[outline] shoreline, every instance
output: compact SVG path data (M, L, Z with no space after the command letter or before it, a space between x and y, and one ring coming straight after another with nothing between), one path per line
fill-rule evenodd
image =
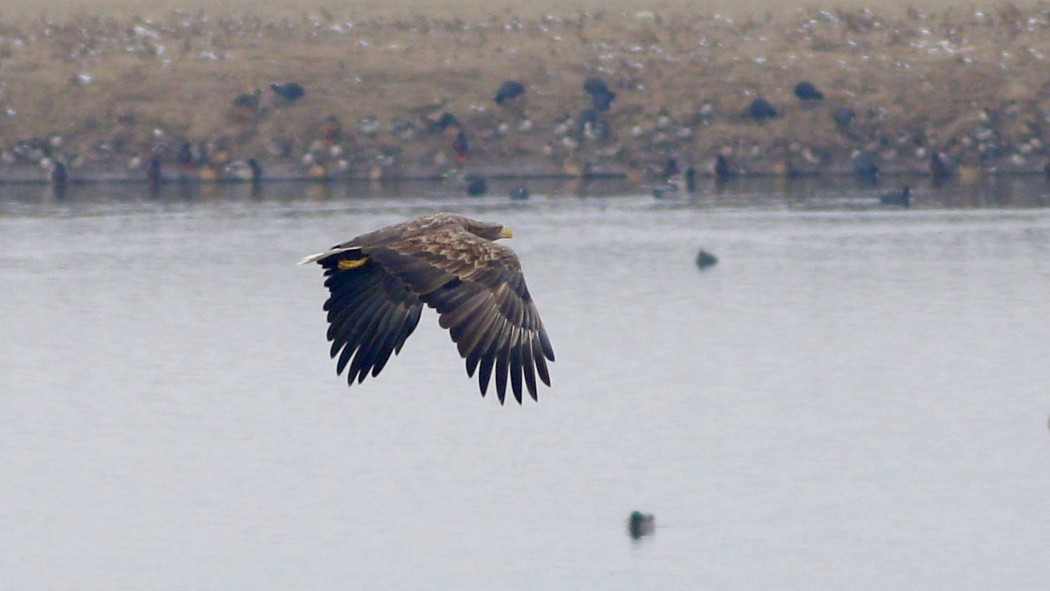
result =
M36 22L10 26L0 35L0 183L47 182L49 163L62 162L75 182L119 182L144 178L153 159L163 179L233 180L228 164L253 158L261 164L264 178L278 180L431 180L468 175L514 178L622 177L640 183L665 181L677 169L693 168L699 176L925 175L966 178L1044 173L1050 141L1050 82L1045 72L1050 49L1050 9L1001 5L988 11L925 13L911 8L904 19L861 9L800 9L781 16L739 20L718 15L581 13L571 18L484 15L480 20L407 18L351 22L328 16L293 21L232 20L178 12L160 21L85 16L66 23ZM492 100L502 80L520 79L526 90L521 99L498 105ZM288 101L269 91L270 81L297 81L305 90L304 97ZM601 105L581 87L588 78L599 78L614 98ZM824 97L805 101L793 92L800 81L811 81ZM760 97L775 107L775 117L757 118L748 106Z

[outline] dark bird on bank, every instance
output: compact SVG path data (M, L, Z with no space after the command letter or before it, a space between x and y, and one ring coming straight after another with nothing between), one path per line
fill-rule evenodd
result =
M610 91L607 84L602 79L594 77L588 77L583 84L583 90L588 94L592 96L599 94L609 93Z
M276 95L285 100L291 102L301 99L305 94L304 88L300 84L292 82L287 83L274 83L270 84L270 88Z
M697 267L702 270L710 267L718 263L718 260L716 256L702 249L700 249L695 260Z
M510 229L500 224L483 222L448 213L438 213L382 228L303 259L300 264L318 263L324 270L330 296L323 306L327 313L331 358L337 358L337 374L348 368L347 383L361 382L370 374L376 378L392 355L397 353L417 326L424 304L438 311L440 326L449 330L471 378L477 370L480 390L483 397L494 375L496 393L502 405L509 386L520 405L524 385L533 399L537 400L537 375L544 384L551 385L547 364L556 357L524 278L520 262L513 251L494 242L512 236Z
M686 191L690 193L695 193L697 188L696 179L696 171L694 167L690 166L683 171L683 178Z
M812 83L808 81L800 81L794 88L794 95L804 102L811 101L818 101L824 99L824 94Z
M583 84L583 90L591 97L592 107L598 111L607 111L611 106L612 101L616 98L615 92L611 91L603 80L594 77L590 77L585 80Z
M459 163L465 162L467 158L469 147L469 141L466 133L464 130L460 129L453 139L451 145L452 148L455 155L455 160Z
M189 168L193 166L197 159L194 153L193 146L188 142L183 142L180 146L176 154L176 161L180 168Z
M605 118L598 109L588 107L581 110L577 118L577 134L579 139L598 140L607 138L611 134Z
M843 106L838 108L833 112L832 116L835 123L840 132L844 132L848 130L856 117L856 113L852 108Z
M157 155L150 158L148 163L146 173L147 179L151 186L156 187L163 181L161 162Z
M679 174L680 170L676 158L669 158L665 163L664 167L661 174L664 179L667 180L676 175Z
M879 167L876 162L874 157L870 152L858 151L852 156L851 161L853 172L857 178L870 182L874 182L879 171Z
M501 105L525 95L525 86L520 82L516 80L506 80L500 84L494 99L497 104Z
M69 179L68 170L63 161L57 159L52 161L49 173L49 177L52 185L57 188L64 188L68 185Z
M723 180L731 178L735 176L735 174L727 158L721 154L717 154L715 160L713 170L716 179Z
M433 131L442 132L450 128L460 128L461 124L454 114L445 111L437 120L433 122L432 127Z
M906 185L901 190L884 193L879 199L881 204L885 205L902 207L906 208L910 208L910 188Z
M749 106L747 112L749 116L759 122L776 117L778 114L771 104L764 98L758 97L753 100Z
M261 91L257 90L249 94L241 94L234 98L232 102L232 113L234 118L241 121L249 120L259 112L261 103L260 99L261 95Z
M487 191L487 183L484 177L478 176L468 176L466 179L466 191L469 196L479 196L484 195Z
M609 92L592 95L592 105L594 109L604 112L610 109L612 102L617 95L612 91Z
M639 511L633 511L629 517L628 522L628 533L633 540L638 540L645 536L652 534L655 528L655 517L651 514L644 514Z
M952 163L949 157L939 152L935 152L930 156L929 167L929 171L934 184L942 182L953 174L953 168Z

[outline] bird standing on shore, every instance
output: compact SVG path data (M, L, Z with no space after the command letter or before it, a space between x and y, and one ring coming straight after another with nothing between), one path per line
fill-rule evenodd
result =
M261 90L256 89L253 93L240 94L232 102L232 109L231 113L233 118L238 121L244 122L253 118L260 111L260 104Z
M497 105L503 105L520 98L525 94L525 86L520 82L516 80L506 80L500 85L494 98Z
M752 118L759 122L776 117L778 114L770 102L760 96L752 101L748 108L748 115Z
M269 88L279 97L288 102L293 102L302 98L305 94L303 87L297 83L292 82L288 83L272 83Z
M611 106L612 101L616 98L615 92L611 91L603 80L595 77L590 77L585 80L583 84L583 89L591 98L593 108L598 111L607 111Z
M347 384L363 381L370 373L375 378L416 328L424 304L438 311L440 326L449 330L471 378L477 370L479 386L484 397L493 374L500 403L504 402L508 384L520 405L524 385L533 399L537 400L537 375L544 384L551 385L546 361L554 362L554 352L526 284L518 257L509 249L494 242L512 236L510 229L500 224L483 222L450 213L438 213L382 228L303 259L300 264L318 263L324 270L330 296L324 305L329 325L327 333L332 358L338 357L337 374L348 367Z
M798 83L794 88L794 94L803 102L824 100L824 94L811 82L803 80Z

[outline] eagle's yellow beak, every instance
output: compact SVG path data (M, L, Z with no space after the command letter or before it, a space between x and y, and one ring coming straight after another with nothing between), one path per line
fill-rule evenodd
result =
M509 239L513 237L513 233L511 229L507 226L503 226L499 238Z

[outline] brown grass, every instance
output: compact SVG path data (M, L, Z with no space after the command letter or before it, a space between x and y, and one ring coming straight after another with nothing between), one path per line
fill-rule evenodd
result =
M1050 12L1005 3L990 11L891 12L881 15L858 9L803 10L743 19L671 12L639 16L612 12L577 13L568 18L484 14L440 19L409 15L349 19L320 11L312 16L275 2L267 19L216 16L223 11L170 14L152 18L77 15L62 20L30 19L0 29L0 114L0 146L9 151L21 140L62 136L60 151L82 168L110 169L164 146L168 159L179 142L214 142L232 157L265 157L273 139L293 144L292 166L309 150L325 117L337 116L346 131L339 140L355 170L362 172L387 155L412 172L441 169L447 146L441 136L421 133L411 141L397 140L387 129L397 120L420 125L420 116L451 111L467 122L474 148L471 165L513 168L518 160L556 169L575 161L621 169L655 167L668 157L703 164L717 152L729 153L741 169L760 171L783 159L801 170L843 165L853 150L871 150L890 168L922 168L930 151L947 151L961 160L1001 166L1040 166L1047 125L1046 56L1050 56ZM587 102L580 83L589 74L604 77L619 95L609 116L614 137L569 149L553 131L560 120L575 116ZM273 81L296 80L307 88L306 99L289 106L264 93L264 111L245 123L231 118L231 99ZM531 131L497 135L498 123L516 118L495 108L491 98L499 82L508 76L524 80L529 88L526 112L536 124ZM783 115L761 126L740 115L755 95L765 96ZM829 96L819 108L804 108L791 94L795 82L809 78ZM835 106L851 106L858 114L853 130L842 134L829 117ZM357 120L375 116L385 129L373 138L357 132ZM97 15L121 7L145 13L152 4L112 0ZM18 15L31 9L26 1L4 8ZM697 116L705 102L715 107L712 117ZM234 12L241 4L222 3ZM991 122L984 109L998 113Z

